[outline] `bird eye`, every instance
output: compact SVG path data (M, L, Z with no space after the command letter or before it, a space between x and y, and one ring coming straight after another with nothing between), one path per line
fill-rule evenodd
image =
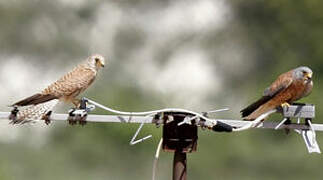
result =
M95 59L96 63L97 62L100 60L97 56Z

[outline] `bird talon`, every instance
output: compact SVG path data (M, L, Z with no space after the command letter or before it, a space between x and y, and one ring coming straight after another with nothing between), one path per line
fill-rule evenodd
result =
M287 108L291 106L289 103L285 102L286 103L282 103L281 106L282 108L287 107Z
M86 114L85 116L80 118L79 123L82 127L83 126L87 124L86 118L87 116Z
M86 124L87 112L85 109L71 109L69 112L69 116L68 121L70 125L76 125L77 123L77 121L80 125L84 126Z
M77 123L76 118L74 113L76 110L77 109L73 108L69 110L68 124L71 125L75 125Z
M68 119L68 120L69 125L73 125L72 126L77 124L77 122L75 116L70 116Z
M45 123L47 125L48 125L52 122L48 119L48 121L46 118Z
M52 113L52 111L47 112L46 115L45 113L41 119L44 120L46 125L49 125L51 122L50 117Z
M81 126L83 126L87 124L86 117L87 119L87 111L86 110L82 110L81 114L78 116L78 121Z
M10 119L12 123L15 124L17 117L17 113L18 115L19 110L17 106L15 106L13 110L12 110L10 115L9 116L9 121Z

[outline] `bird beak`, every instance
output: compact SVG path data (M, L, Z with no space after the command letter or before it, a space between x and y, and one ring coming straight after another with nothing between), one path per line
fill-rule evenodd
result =
M105 67L105 63L104 65L102 62L101 67Z
M308 79L311 80L312 78L312 73L308 73L304 76Z

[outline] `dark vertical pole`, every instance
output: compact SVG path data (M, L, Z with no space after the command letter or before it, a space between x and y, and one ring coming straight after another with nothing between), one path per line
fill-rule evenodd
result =
M173 180L186 180L187 174L187 164L186 153L184 153L178 150L176 150L174 154L173 171Z

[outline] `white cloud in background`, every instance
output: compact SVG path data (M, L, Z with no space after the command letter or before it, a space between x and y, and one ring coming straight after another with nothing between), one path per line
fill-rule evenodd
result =
M52 42L54 42L57 37L58 31L57 27L53 19L50 18L46 16L41 16L34 19L31 26L31 34L33 39L39 43L44 44L49 44Z
M85 5L88 1L86 0L58 0L60 4L64 5L66 7L75 8L79 8Z
M116 43L116 36L123 27L135 27L144 34L145 40L143 44L138 44L136 51L132 52L125 52L126 56L122 59L124 63L119 73L123 76L133 77L143 91L148 91L161 96L167 106L177 106L196 109L203 106L205 101L209 96L221 91L224 78L221 73L224 69L219 69L216 64L221 63L231 65L243 64L244 56L232 56L233 52L225 47L218 52L218 62L214 63L209 54L192 42L184 45L174 46L174 50L163 64L152 59L159 56L162 47L168 44L173 45L175 40L179 39L187 34L197 34L203 36L204 32L210 31L215 32L225 27L230 18L231 10L224 1L202 0L198 1L188 0L171 1L167 7L162 6L142 11L135 9L128 9L119 5L115 2L102 2L96 11L91 23L80 21L79 17L73 13L67 14L66 19L60 19L60 24L69 25L70 22L77 22L66 34L88 48L90 52L108 52L107 56L114 57L113 53ZM1 59L7 59L1 63L0 70L0 96L2 100L0 104L1 111L8 111L7 105L41 90L69 70L72 67L63 67L64 69L53 68L49 70L41 69L42 65L31 64L28 59L19 54L9 59L0 55ZM32 31L34 36L40 34L37 40L42 43L50 42L59 32L58 24L48 17L44 17L34 22ZM19 137L20 129L7 126L1 122L0 129L0 141L7 139L11 140ZM83 0L72 1L60 0L61 4L70 8L78 9L87 3ZM35 128L33 136L38 136L37 131L44 133L48 132L48 128ZM241 49L240 45L236 43L234 49ZM46 35L46 29L50 28L49 36ZM116 59L109 59L113 61L119 61ZM234 57L234 61L229 60Z
M218 92L221 88L221 79L219 75L216 71L216 67L212 64L206 54L201 50L185 49L174 54L167 63L162 66L154 61L147 61L143 60L130 63L126 71L131 72L133 77L136 77L139 86L144 90L152 91L161 95L161 98L166 97L167 104L170 105L180 106L190 108L201 104L210 94Z
M25 97L30 96L44 89L48 85L59 78L60 76L64 74L65 69L59 69L54 67L56 66L51 66L51 68L46 68L41 64L37 64L29 59L33 57L14 56L12 57L6 56L0 56L1 59L5 59L5 61L1 62L0 71L0 80L1 84L0 93L0 98L3 100L0 104L1 109L5 108L12 103L17 100Z
M155 80L156 88L160 91L166 94L168 93L187 92L196 93L198 94L207 92L212 89L216 89L218 88L217 84L221 82L213 74L215 67L211 65L206 56L202 53L198 51L197 52L189 51L188 52L184 51L185 52L180 52L171 57L169 62L167 63L165 67L161 69L157 75L157 79ZM216 81L218 83L212 83Z
M113 56L112 51L114 43L114 40L119 29L119 27L124 23L128 21L124 19L124 13L121 8L116 5L112 3L106 3L101 5L97 11L96 16L95 22L92 26L91 24L90 30L89 37L87 37L81 36L88 40L87 44L88 43L90 43L90 51L95 51L104 52L108 51L110 53L109 56ZM128 22L131 18L129 16Z
M201 0L199 1L185 0L172 1L167 7L159 7L143 10L131 8L125 8L114 2L106 2L101 4L96 11L95 18L92 23L87 25L90 30L89 34L84 36L85 32L81 31L84 34L79 36L81 42L89 44L90 51L109 51L109 56L113 56L112 51L115 43L115 37L122 28L129 27L135 27L141 30L146 34L143 35L147 38L145 44L138 44L138 46L146 46L146 53L152 53L153 56L158 51L159 47L185 34L203 34L204 31L209 31L224 28L231 16L230 17L231 12L225 1ZM79 30L79 28L75 28L76 34ZM132 56L132 59L137 58Z
M223 26L227 21L226 16L230 15L229 14L229 9L223 1L204 0L196 1L188 1L185 0L181 1L174 1L171 6L167 8L159 13L160 17L151 23L157 22L161 25L158 26L154 25L154 31L157 32L177 33L190 32L194 31L196 32L207 29L211 29Z
M199 34L203 37L203 31L215 31L225 27L230 17L230 8L222 1L202 0L200 1L175 1L170 3L170 6L159 9L140 13L134 18L146 34L146 41L137 51L129 55L128 64L124 65L126 67L124 71L134 77L143 90L148 90L161 95L165 100L166 105L172 105L190 108L194 108L201 107L201 105L210 94L214 94L221 90L221 74L218 74L215 65L207 54L207 53L195 45L196 41L182 47L174 46L174 53L165 59L167 63L162 65L152 59L158 56L162 47L166 44L173 44L176 39L186 34ZM127 19L133 19L129 17Z
M55 80L62 74L62 70L54 69L42 69L42 65L34 64L26 58L19 56L7 57L9 56L1 56L0 77L1 86L0 91L0 111L8 111L12 110L7 106L21 99L32 95L39 92L49 84ZM44 123L40 123L20 126L9 125L9 121L1 120L0 123L0 141L7 143L13 142L21 137L25 137L26 131L30 131L29 136L32 138L28 139L30 145L33 145L33 147L38 147L45 142L46 138L49 133L50 128L46 128ZM7 61L3 61L4 58Z
M0 90L0 98L5 102L10 103L9 99L10 100L15 97L22 97L24 96L33 89L34 91L38 85L34 85L36 80L38 76L37 76L36 72L40 72L37 70L35 66L33 66L26 61L21 57L16 57L18 56L10 58L6 57L1 58L3 59L7 59L1 63L0 72L0 79L2 88ZM1 103L2 106L5 103ZM28 87L30 88L25 88Z

